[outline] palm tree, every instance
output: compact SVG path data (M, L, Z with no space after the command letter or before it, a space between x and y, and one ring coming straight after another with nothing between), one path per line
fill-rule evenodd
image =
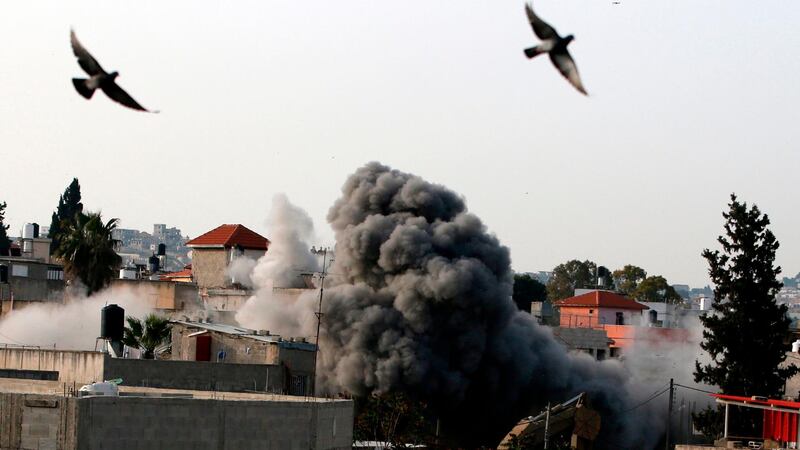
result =
M126 318L128 325L124 328L123 344L133 348L138 348L142 350L144 359L154 359L155 351L162 344L169 340L171 326L168 319L151 313L145 317L143 321L135 317L129 316Z
M121 264L121 259L115 250L120 241L113 238L112 234L118 224L118 219L114 218L103 224L101 213L92 213L84 214L78 211L74 221L63 221L65 227L62 232L60 244L54 255L63 261L66 273L71 280L78 278L87 288L87 293L90 295L106 287L115 276L116 271Z

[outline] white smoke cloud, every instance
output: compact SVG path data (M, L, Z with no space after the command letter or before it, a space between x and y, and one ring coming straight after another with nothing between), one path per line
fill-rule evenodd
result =
M116 304L125 309L125 314L140 317L152 312L151 299L142 297L127 287L110 287L87 298L80 297L69 299L65 304L55 303L34 303L11 312L0 321L0 339L3 343L31 345L52 348L75 350L95 350L95 340L100 334L101 309L107 304ZM24 303L18 301L15 306Z
M273 196L272 206L267 219L267 226L270 245L266 254L257 261L250 272L249 277L256 292L237 313L236 320L243 326L255 329L266 329L285 336L300 336L311 337L316 318L313 313L313 307L316 291L303 292L298 289L307 287L302 275L319 271L321 267L317 256L310 252L315 235L312 219L305 211L291 203L284 193Z

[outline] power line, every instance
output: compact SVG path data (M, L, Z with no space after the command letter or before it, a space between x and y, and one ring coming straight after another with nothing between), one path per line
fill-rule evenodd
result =
M625 411L623 411L623 413L627 413L632 411L648 403L666 392L670 390L670 387L667 387L662 390L656 394L652 395L650 398Z
M676 383L673 385L680 387L699 392L710 394L715 394L718 392L714 392L701 389L687 386Z

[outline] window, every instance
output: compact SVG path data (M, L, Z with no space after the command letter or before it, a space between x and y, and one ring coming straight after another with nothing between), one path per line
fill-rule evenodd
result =
M624 325L624 316L623 312L617 312L616 315L616 325Z
M606 357L606 350L602 349L598 349L597 352L596 359L599 361L604 360Z
M306 395L307 391L308 380L308 376L302 375L292 375L291 378L289 395Z
M594 311L595 310L591 309L589 311L589 315L592 315Z
M614 347L610 348L610 357L613 358L617 358L621 356L621 349L617 347Z
M47 270L47 280L63 280L64 278L64 273L62 268L58 267L49 267Z
M28 277L28 266L24 265L14 264L12 266L11 275L17 277Z

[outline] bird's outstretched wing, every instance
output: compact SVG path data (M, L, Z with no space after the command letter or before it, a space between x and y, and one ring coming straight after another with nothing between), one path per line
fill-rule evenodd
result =
M91 76L106 73L103 69L90 53L84 48L78 40L73 30L70 31L72 49L74 54L78 59L78 63L85 72Z
M585 95L588 95L581 82L577 67L574 61L568 51L565 48L563 51L551 52L549 54L550 58L554 65L565 78L579 91Z
M108 97L124 106L140 111L157 113L159 111L151 111L146 109L137 102L126 92L115 83L108 83L102 86L102 90Z
M542 40L546 40L559 37L555 29L537 16L534 12L530 3L526 3L525 8L526 14L536 36Z

